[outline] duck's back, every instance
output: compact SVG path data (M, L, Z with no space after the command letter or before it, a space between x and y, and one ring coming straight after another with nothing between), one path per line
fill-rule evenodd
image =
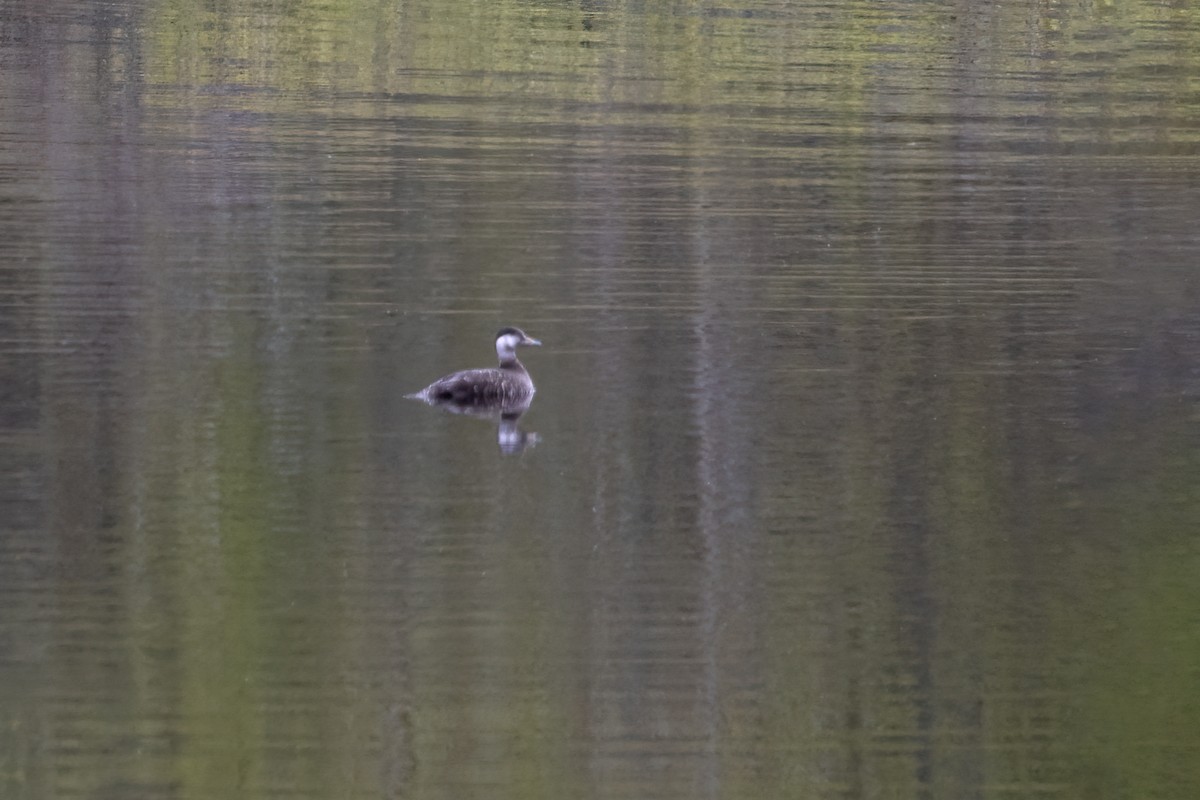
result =
M417 397L432 402L477 403L511 402L532 396L534 388L527 372L523 369L499 368L485 368L461 371L444 377L426 387Z

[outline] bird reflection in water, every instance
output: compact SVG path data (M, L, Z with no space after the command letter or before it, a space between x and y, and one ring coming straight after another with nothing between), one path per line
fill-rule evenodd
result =
M538 433L523 431L518 423L531 404L532 397L527 397L521 400L494 404L428 399L409 395L411 399L416 399L451 413L495 421L497 425L497 443L502 453L508 455L517 454L536 445L541 439Z

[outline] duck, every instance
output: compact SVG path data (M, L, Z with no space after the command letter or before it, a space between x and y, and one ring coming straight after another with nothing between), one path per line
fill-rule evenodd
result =
M431 404L453 404L467 406L494 406L527 404L536 390L528 371L516 356L516 349L521 346L541 346L542 342L531 337L519 328L505 326L495 336L495 347L499 363L499 368L483 368L460 371L439 378L421 391L407 396Z

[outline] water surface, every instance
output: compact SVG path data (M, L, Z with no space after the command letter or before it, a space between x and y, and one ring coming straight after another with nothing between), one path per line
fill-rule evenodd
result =
M3 798L434 797L1177 798L1200 792L1198 479L1200 475L1200 227L1200 14L1182 4L682 3L196 2L17 2L0 7L0 788ZM539 392L517 425L527 447L505 447L498 421L443 413L402 397L450 370L491 364L494 331L518 324L546 345L523 356Z

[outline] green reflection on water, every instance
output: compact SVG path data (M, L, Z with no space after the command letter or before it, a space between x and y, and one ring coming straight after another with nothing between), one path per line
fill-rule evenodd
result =
M970 74L993 109L1054 117L1092 110L1087 128L1059 131L1068 140L1142 141L1148 134L1193 142L1200 107L1181 81L1176 92L1139 96L1135 90L1149 73L1194 74L1199 67L1197 10L1147 1L1083 9L1064 6L983 8L858 2L760 7L752 3L718 7L700 1L668 4L612 3L587 7L522 3L439 3L313 2L257 3L250 12L236 4L152 3L128 37L146 42L145 79L155 86L191 87L182 94L156 94L154 103L278 110L307 102L295 91L378 92L484 99L522 98L525 107L500 111L488 103L414 105L423 116L494 115L554 118L554 111L529 102L537 98L603 103L604 109L574 109L575 118L621 115L621 102L662 103L661 119L671 122L682 108L709 127L728 121L728 109L790 108L809 116L830 110L879 111L895 104L909 116L959 111L953 89L962 87L959 72ZM343 96L337 113L370 115L375 107ZM237 86L253 90L239 97Z
M186 732L179 765L185 796L232 797L262 782L264 740L268 735L258 680L259 668L274 642L275 633L264 624L263 613L273 585L283 576L270 568L270 471L265 459L266 425L261 404L262 382L253 357L245 351L254 338L244 324L234 333L241 346L237 352L212 367L215 414L181 420L202 438L196 463L196 511L180 520L192 531L181 538L181 567L186 578L186 611L181 633L183 677L181 729ZM290 680L285 671L276 678Z
M1111 497L1101 504L1092 531L1122 562L1114 573L1112 564L1099 561L1100 552L1080 550L1079 559L1093 580L1077 587L1081 608L1073 609L1091 624L1076 627L1078 620L1062 622L1071 627L1062 638L1075 648L1066 655L1075 662L1079 683L1072 734L1080 744L1079 779L1082 795L1101 798L1191 796L1200 792L1200 762L1196 758L1196 721L1200 715L1200 592L1196 579L1200 565L1200 545L1195 538L1196 520L1200 518L1200 461L1194 448L1188 447L1189 430L1168 428L1157 442L1163 449L1153 453L1143 441L1130 447L1121 456L1136 462L1144 459L1160 464L1160 469L1115 487Z

